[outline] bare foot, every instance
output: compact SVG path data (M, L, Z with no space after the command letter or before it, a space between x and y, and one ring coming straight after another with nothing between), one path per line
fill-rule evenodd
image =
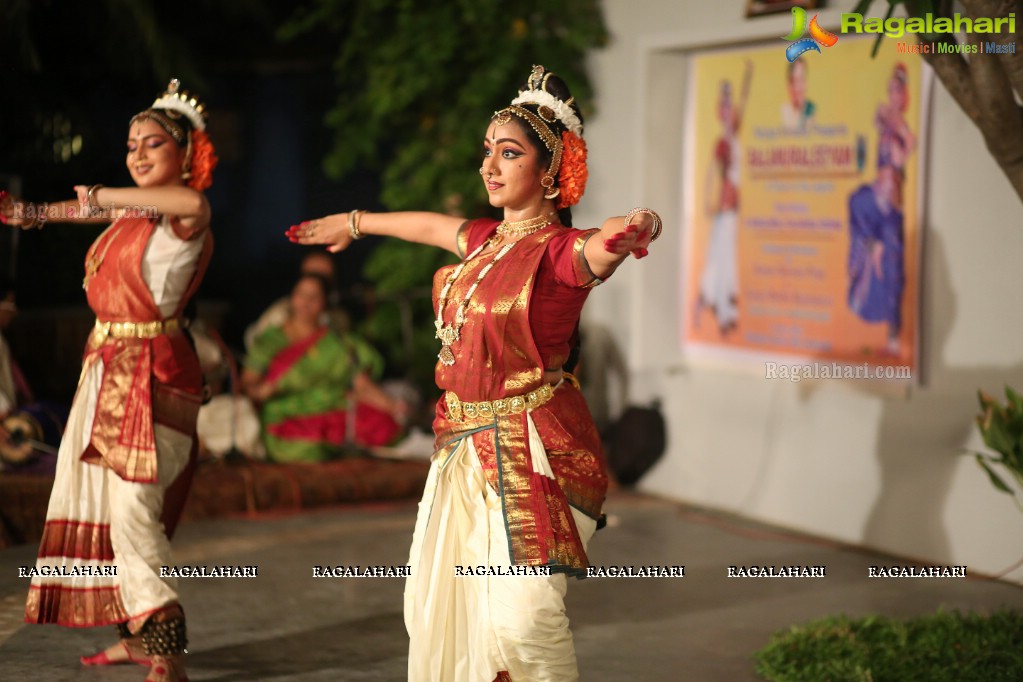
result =
M90 656L84 656L80 658L82 664L88 666L98 666L117 665L133 663L150 666L151 662L144 652L140 637L136 636L129 639L122 639L101 652Z
M152 667L149 673L145 679L145 682L188 682L188 678L184 666L184 655L178 655L174 656L152 656Z

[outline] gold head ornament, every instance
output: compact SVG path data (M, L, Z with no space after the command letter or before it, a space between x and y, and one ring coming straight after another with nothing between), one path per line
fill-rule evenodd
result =
M205 131L208 114L205 106L196 96L181 88L180 80L173 78L169 83L165 92L158 96L150 108L135 115L128 124L131 125L139 121L150 119L155 121L180 145L187 145L190 141L186 128L179 122L183 118L189 121L193 130Z

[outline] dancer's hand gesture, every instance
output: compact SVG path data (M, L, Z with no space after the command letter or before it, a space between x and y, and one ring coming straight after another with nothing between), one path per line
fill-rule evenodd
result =
M306 245L327 245L327 250L333 253L340 252L349 246L353 239L347 227L349 214L341 213L307 221L291 226L285 234L291 242Z

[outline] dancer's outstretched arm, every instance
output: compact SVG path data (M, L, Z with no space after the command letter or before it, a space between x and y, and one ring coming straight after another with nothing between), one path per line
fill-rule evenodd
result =
M292 242L307 245L326 245L329 251L336 253L347 248L355 238L353 231L360 236L369 235L387 236L438 247L458 254L457 235L459 227L465 222L465 218L427 212L359 212L354 218L349 211L303 222L290 228L286 234Z
M209 204L203 193L185 186L135 187L120 188L80 185L75 187L78 199L53 202L28 202L0 191L0 222L16 227L30 228L41 227L47 222L78 223L90 224L108 222L129 211L134 211L141 215L168 215L178 218L186 228L193 229L205 227L209 224L210 211Z
M601 228L600 232L589 239L584 248L584 255L592 273L599 278L603 279L610 275L630 253L638 259L648 255L648 248L651 242L659 236L660 228L660 218L651 211L644 209L639 211L634 211L627 217L617 216L607 219Z

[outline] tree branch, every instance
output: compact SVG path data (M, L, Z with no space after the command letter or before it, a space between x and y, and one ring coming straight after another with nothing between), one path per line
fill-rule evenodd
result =
M956 52L924 54L925 58L949 93L982 134L989 151L1012 185L1019 197L1023 200L1023 110L1017 102L1016 93L1023 92L1023 61L1018 54L980 52L981 43L1005 45L1015 42L1018 50L1022 35L1018 30L988 34L969 33L965 37L966 45L977 47L977 52L969 54L969 60ZM1007 17L1010 12L1015 12L1023 19L1023 0L962 0L962 5L971 19ZM910 16L920 17L932 9L932 4L917 0L907 0L903 3ZM956 44L955 39L947 36L921 36L921 42ZM951 3L941 3L940 16L952 16Z
M963 0L963 6L973 16L1006 17L1011 13L1015 13L1018 23L1018 28L1013 32L1006 31L991 36L990 41L1003 45L1015 43L1018 52L1023 46L1023 0ZM1014 54L999 54L998 57L1016 95L1023 94L1023 52Z
M1006 174L1018 192L1023 192L1023 113L1017 103L1003 58L1018 56L978 51L970 55L969 69L981 108L978 126L993 157ZM967 0L963 5L972 18L1007 16L1009 8L1003 5L1012 4L993 0ZM979 46L983 43L1008 44L1017 38L1016 33L1007 32L992 34L971 33L966 35L967 44Z
M937 53L931 52L924 55L925 60L929 63L949 93L975 125L980 126L981 114L974 85L965 59L957 52ZM918 1L908 0L904 4L910 17L921 17L927 10ZM945 37L935 42L955 43L954 39ZM917 39L922 43L927 40L923 35Z

